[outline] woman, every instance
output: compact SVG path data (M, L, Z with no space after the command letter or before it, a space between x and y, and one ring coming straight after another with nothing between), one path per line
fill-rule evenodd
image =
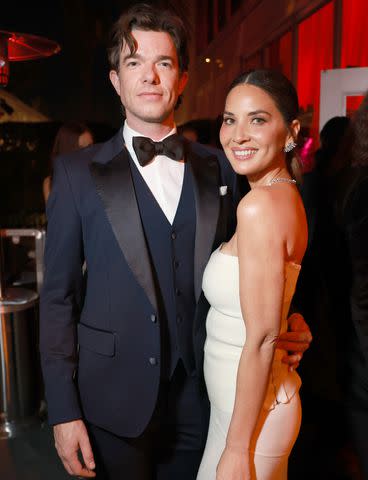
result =
M287 329L287 315L307 243L307 224L303 205L292 175L296 160L291 152L295 146L300 125L297 119L298 103L296 91L289 81L280 73L266 70L255 70L242 75L233 82L227 96L220 137L225 152L236 174L246 175L252 190L241 200L238 207L236 232L229 242L220 246L213 254L206 268L203 280L203 290L211 306L207 319L207 338L205 346L204 372L211 405L211 417L206 447L197 480L286 480L288 457L300 428L301 412L299 395L300 377L281 363L282 352L275 351L278 335Z
M52 172L54 159L60 154L69 153L91 145L94 141L92 133L88 127L82 123L74 122L69 122L60 127L56 135L53 146L51 156L51 173L43 181L43 194L45 203L46 203L51 190L52 182Z

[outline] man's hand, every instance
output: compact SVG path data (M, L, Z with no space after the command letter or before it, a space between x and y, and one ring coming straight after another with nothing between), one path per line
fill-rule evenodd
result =
M59 456L67 472L71 475L88 478L92 478L96 476L95 472L92 471L95 467L94 459L86 427L82 420L75 420L70 422L59 424L54 426L54 432L55 446ZM79 461L78 454L80 448L85 466L82 466L81 462Z
M277 344L277 348L285 350L290 353L282 358L283 362L289 365L289 370L293 370L298 367L299 363L302 358L303 354L309 347L312 340L312 336L309 328L302 315L298 313L293 313L288 319L289 330L286 332L280 335Z

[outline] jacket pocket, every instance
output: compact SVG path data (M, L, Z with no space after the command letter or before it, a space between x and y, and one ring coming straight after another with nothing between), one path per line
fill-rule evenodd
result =
M115 356L115 352L116 334L114 333L95 329L88 326L82 323L78 323L78 343L81 348L84 348L99 354L111 357Z

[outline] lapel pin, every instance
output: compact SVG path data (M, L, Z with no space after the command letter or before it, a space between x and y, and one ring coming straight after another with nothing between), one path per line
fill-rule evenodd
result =
M227 185L224 185L219 187L220 196L225 196L227 193L227 187L228 189Z

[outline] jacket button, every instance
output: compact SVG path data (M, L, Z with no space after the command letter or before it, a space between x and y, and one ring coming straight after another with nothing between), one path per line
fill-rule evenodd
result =
M156 358L154 357L150 357L149 359L149 363L153 366L157 365L158 362Z
M178 268L180 264L179 261L175 260L174 260L173 264L175 269L179 269Z
M174 230L171 234L171 237L174 241L177 237L177 235L175 231Z
M155 314L151 314L150 318L152 322L152 323L156 323L157 321L157 316Z
M182 316L178 315L177 314L176 320L179 325L182 321Z
M181 294L181 290L177 288L176 288L175 292L177 296L180 296Z

